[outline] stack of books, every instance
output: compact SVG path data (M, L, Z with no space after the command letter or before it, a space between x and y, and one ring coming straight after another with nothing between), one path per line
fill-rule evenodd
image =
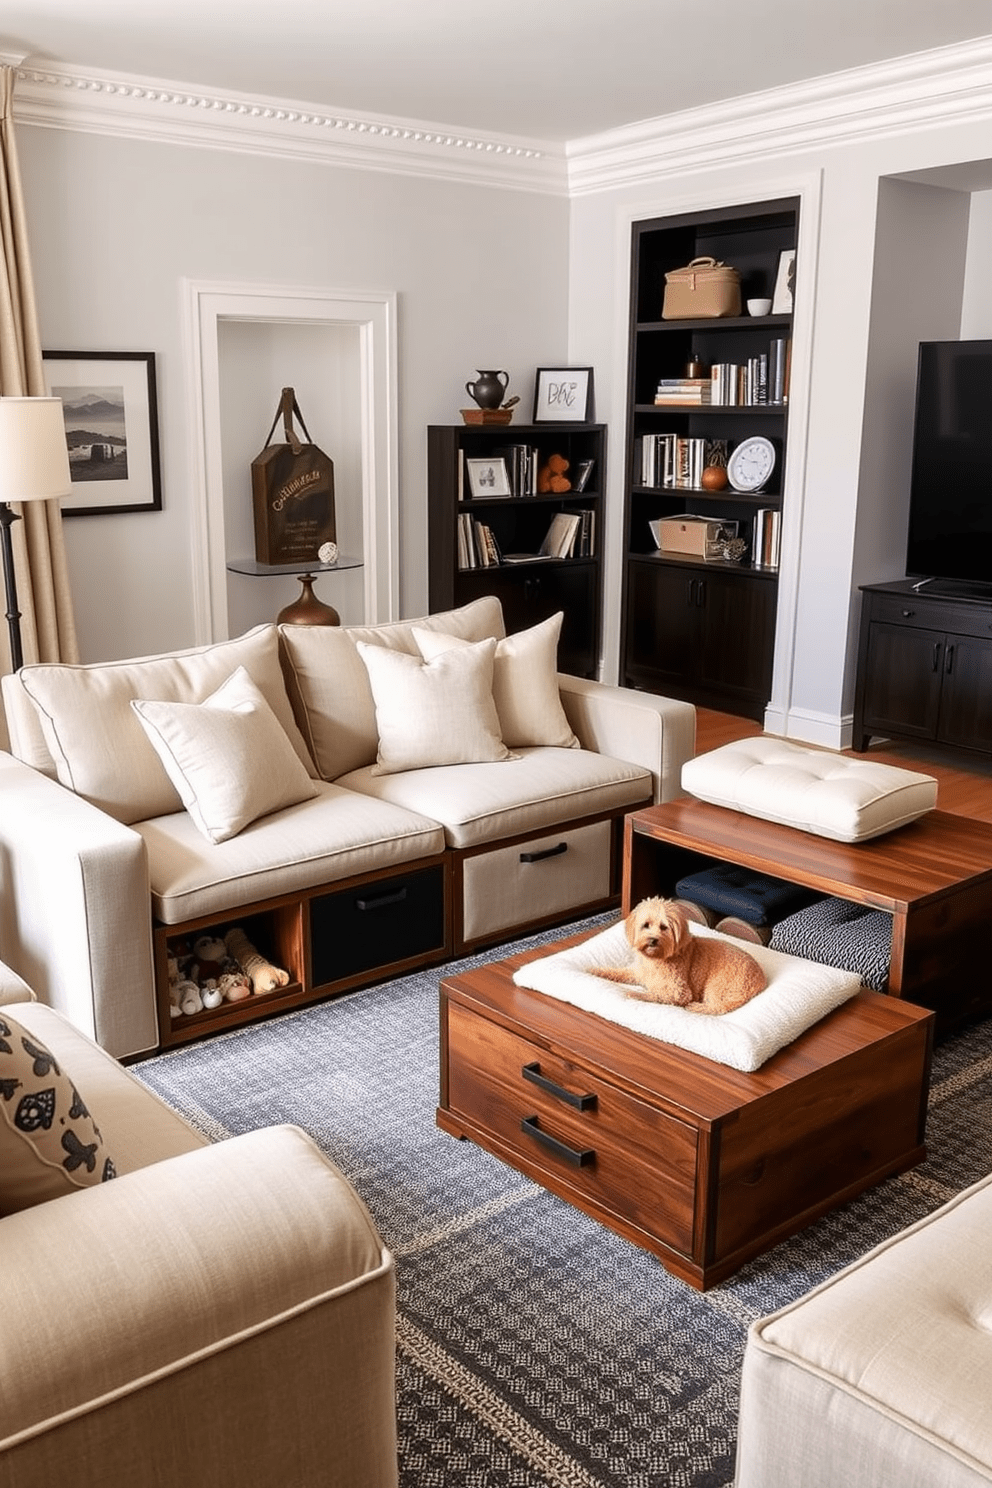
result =
M711 400L711 378L674 377L676 378L661 378L658 383L654 400L655 406L701 406L709 404Z
M592 556L594 537L593 529L594 513L588 509L580 512L560 512L555 515L539 550L541 556L562 559L566 558Z
M728 441L667 433L658 435L644 435L641 441L640 462L640 483L645 486L679 489L700 489L702 470L709 465L727 465Z
M458 549L458 566L461 571L483 567L498 566L502 560L497 541L489 525L472 517L467 513L459 513L457 529Z

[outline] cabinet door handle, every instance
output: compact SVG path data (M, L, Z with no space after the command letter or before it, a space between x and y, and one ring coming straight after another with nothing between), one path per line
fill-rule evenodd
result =
M937 673L939 666L941 647L942 643L937 642L933 644L932 665L932 671Z
M698 580L697 597L697 607L705 607L706 599L706 581L702 579Z
M595 1149L574 1149L554 1138L540 1128L538 1115L534 1115L521 1119L521 1129L554 1154L577 1167L589 1165L595 1159Z
M404 887L397 891L380 895L372 898L358 898L355 902L357 908L362 911L368 911L382 908L402 902L407 898L407 889Z
M695 599L695 593L696 579L689 579L687 582L687 607L692 607Z
M592 1093L579 1094L562 1087L541 1074L539 1062L536 1061L523 1066L521 1072L524 1079L536 1085L547 1093L581 1111L596 1108L597 1096Z
M567 852L568 845L565 841L554 846L543 850L531 852L520 852L519 861L526 864L538 862Z
M945 674L950 674L952 671L953 659L956 645L952 644L946 648L945 670Z

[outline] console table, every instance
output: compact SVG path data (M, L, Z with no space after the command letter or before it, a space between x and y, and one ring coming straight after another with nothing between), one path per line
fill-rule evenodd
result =
M248 558L228 560L226 566L229 571L249 576L296 576L299 580L303 589L296 601L283 608L276 617L276 623L311 625L340 625L340 617L337 610L319 600L313 592L313 584L317 576L325 573L362 567L364 560L339 556L334 562L324 563L316 560L306 565L297 563L271 564Z
M645 896L674 894L674 885L683 874L714 863L730 863L888 913L893 918L888 994L935 1010L939 1033L992 1009L992 978L989 973L990 928L992 924L992 837L988 824L936 810L888 834L857 844L841 843L690 798L642 809L625 818L623 910L625 914Z
M909 579L862 586L862 610L853 729L853 748L864 752L873 735L933 741L941 745L986 753L992 752L992 602L959 597L931 589L918 589Z

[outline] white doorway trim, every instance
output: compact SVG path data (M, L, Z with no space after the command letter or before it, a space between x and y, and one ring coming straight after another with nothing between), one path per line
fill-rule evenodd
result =
M399 591L396 293L183 281L188 389L190 397L192 519L191 523L192 595L196 644L207 644L228 637L226 556L222 468L219 324L225 320L357 327L359 332L361 389L361 448L365 624L397 619Z

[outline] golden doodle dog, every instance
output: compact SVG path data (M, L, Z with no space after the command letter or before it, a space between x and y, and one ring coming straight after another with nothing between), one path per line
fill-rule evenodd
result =
M633 967L591 969L593 974L628 986L627 996L635 999L684 1007L689 1011L713 1015L729 1012L743 1005L764 989L768 982L758 962L742 948L721 940L692 935L685 912L675 902L651 897L639 903L626 919L625 930L635 954Z

